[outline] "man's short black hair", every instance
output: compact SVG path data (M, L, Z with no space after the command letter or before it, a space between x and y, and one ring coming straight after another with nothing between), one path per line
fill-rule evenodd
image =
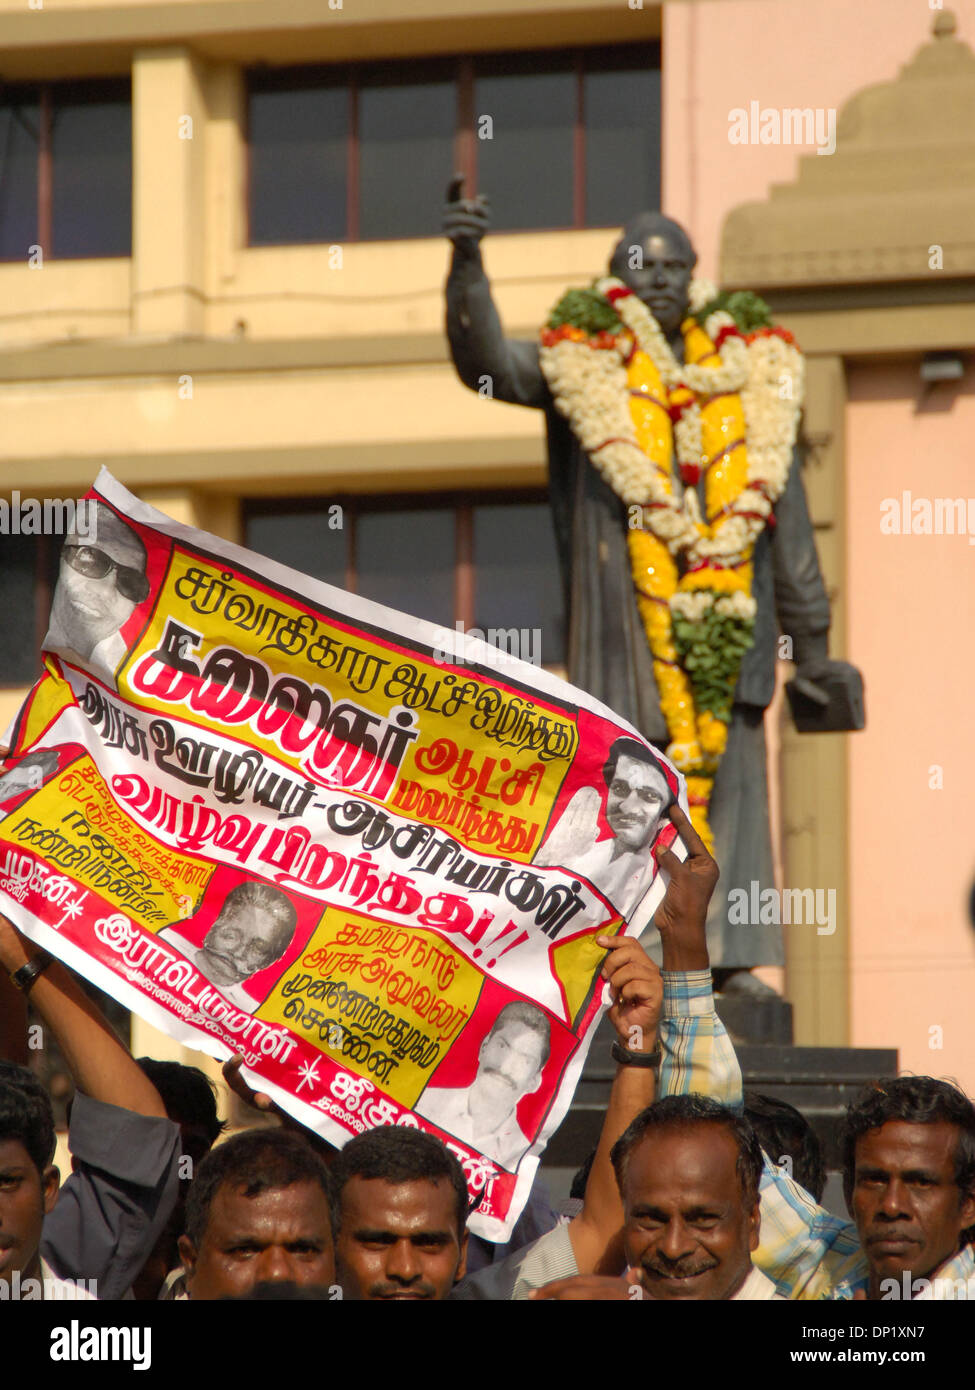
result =
M0 1141L19 1141L42 1177L44 1169L53 1161L56 1141L52 1106L48 1093L30 1070L8 1061L0 1060Z
M903 1076L876 1082L864 1089L848 1108L842 1136L844 1191L848 1206L851 1202L855 1178L856 1146L859 1138L891 1121L901 1121L912 1124L930 1124L943 1122L956 1126L959 1132L955 1158L955 1182L963 1194L975 1194L975 1105L959 1088L949 1082L926 1076ZM975 1227L962 1234L962 1244L975 1237Z
M484 1040L485 1043L508 1024L513 1022L525 1027L537 1034L541 1043L541 1052L538 1070L542 1070L549 1059L551 1047L551 1028L548 1018L542 1009L525 1001L516 1000L506 1005L501 1009Z
M252 1198L267 1190L282 1189L298 1183L318 1183L331 1206L331 1185L328 1169L322 1159L299 1135L285 1129L254 1129L240 1133L210 1151L200 1164L187 1198L185 1223L187 1235L199 1251L206 1232L211 1205L218 1190L225 1185L241 1189L246 1197Z
M703 1124L726 1130L734 1140L738 1151L736 1170L743 1194L750 1205L757 1203L763 1164L762 1151L757 1137L746 1119L707 1097L696 1094L664 1097L643 1110L631 1123L611 1149L611 1158L619 1187L622 1194L631 1153L648 1134L682 1130Z
M332 1165L330 1173L334 1195L333 1209L333 1226L337 1235L341 1222L341 1195L347 1182L354 1177L397 1184L417 1181L450 1182L455 1192L455 1214L459 1239L464 1234L469 1206L468 1188L460 1163L439 1139L425 1131L401 1126L380 1126L355 1136L340 1150Z
M791 1177L820 1203L825 1186L826 1176L820 1141L809 1123L799 1110L785 1101L753 1092L745 1092L744 1113L756 1134L763 1150L777 1165L785 1156L791 1160Z
M207 1134L211 1146L227 1126L217 1118L216 1089L212 1081L198 1068L173 1061L143 1057L136 1060L139 1066L158 1091L170 1120L178 1124L198 1126Z
M634 739L624 736L614 741L609 750L607 760L602 769L602 775L607 787L610 787L615 777L616 767L620 757L625 756L647 764L657 772L664 784L667 795L660 814L665 814L675 799L664 767L650 749Z

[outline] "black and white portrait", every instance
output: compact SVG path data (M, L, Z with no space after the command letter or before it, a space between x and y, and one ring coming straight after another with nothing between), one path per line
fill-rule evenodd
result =
M253 881L239 884L229 892L200 946L187 939L175 924L162 930L158 937L173 945L219 989L227 1000L242 1010L252 1012L262 1003L244 988L244 982L282 957L293 938L297 920L296 908L287 895L272 885Z
M635 739L623 737L613 743L602 771L603 788L583 787L576 792L534 860L537 864L562 866L587 878L625 919L629 917L644 896L657 871L650 849L674 797L663 769L653 752ZM600 812L613 833L600 840Z
M126 651L121 629L137 607L149 594L145 547L138 534L106 505L96 501L88 505L89 534L86 538L75 529L70 530L62 547L58 580L53 601L49 628L44 644L45 648L76 661L113 684L115 672Z
M479 1049L477 1075L468 1088L428 1087L416 1105L415 1111L458 1139L469 1144L504 1168L513 1169L532 1141L517 1122L517 1106L522 1098L538 1089L551 1048L549 1019L540 1008L520 1000L503 1006Z

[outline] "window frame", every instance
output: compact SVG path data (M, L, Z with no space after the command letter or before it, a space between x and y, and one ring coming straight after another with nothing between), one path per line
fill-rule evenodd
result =
M659 40L638 40L607 45L496 51L424 59L419 65L412 59L286 66L252 65L244 69L245 99L245 245L249 251L289 245L328 245L326 240L291 242L253 242L253 182L251 128L251 97L256 83L287 90L288 74L331 79L321 85L346 84L349 98L349 125L347 141L346 226L343 244L367 244L387 241L387 237L361 236L361 148L359 122L359 100L364 78L395 70L405 76L451 72L455 91L454 168L465 177L465 197L478 196L478 140L476 136L475 85L480 72L504 64L505 60L568 67L574 77L575 107L572 131L572 223L530 228L505 228L503 234L573 230L598 230L615 224L586 222L587 167L586 163L585 78L591 71L634 70L643 58L646 67L661 73L661 44ZM407 235L395 240L422 240L423 236Z

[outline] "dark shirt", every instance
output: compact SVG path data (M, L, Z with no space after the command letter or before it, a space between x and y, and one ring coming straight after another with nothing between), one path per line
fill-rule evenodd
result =
M68 1138L76 1169L61 1186L56 1206L44 1221L39 1253L61 1279L96 1280L98 1300L118 1299L126 1293L151 1251L172 1210L178 1194L179 1128L166 1118L143 1116L77 1093L72 1108Z

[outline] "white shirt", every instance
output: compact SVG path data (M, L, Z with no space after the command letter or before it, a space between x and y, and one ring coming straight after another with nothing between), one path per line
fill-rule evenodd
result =
M737 1293L733 1295L731 1301L786 1301L783 1296L777 1293L775 1284L753 1265L750 1274Z

